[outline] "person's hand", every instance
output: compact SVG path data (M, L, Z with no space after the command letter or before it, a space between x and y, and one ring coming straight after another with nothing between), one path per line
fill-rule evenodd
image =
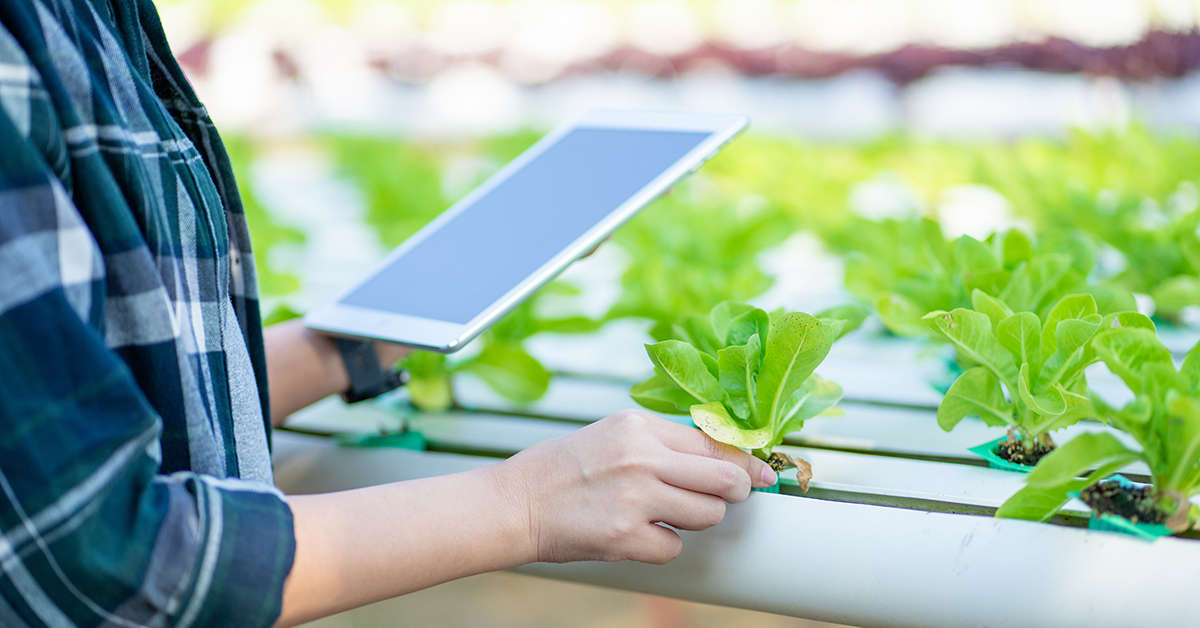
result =
M538 444L505 461L457 473L338 492L289 496L296 539L295 559L284 590L283 610L277 625L288 626L463 577L539 561L609 560L629 559L661 564L677 557L683 545L677 533L658 522L688 530L701 530L717 524L725 513L725 503L745 500L752 485L763 488L777 481L774 473L761 461L733 447L717 443L698 430L633 410L621 412L563 437Z
M777 482L777 476L764 462L734 447L714 441L701 431L633 409L615 414L564 437L540 443L493 467L499 483L528 515L531 551L537 561L562 562L581 560L633 560L663 565L677 556L683 547L678 533L658 523L685 530L704 530L721 522L727 504L746 500L751 487L763 488Z

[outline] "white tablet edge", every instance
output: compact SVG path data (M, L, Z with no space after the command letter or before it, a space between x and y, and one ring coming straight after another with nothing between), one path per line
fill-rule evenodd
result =
M574 261L593 249L639 211L687 175L696 170L746 127L749 118L740 114L635 110L600 109L587 112L548 134L401 244L369 273L329 303L314 310L305 317L306 326L336 335L383 340L449 354L460 349L557 276ZM417 317L348 305L341 302L409 250L571 131L580 127L710 132L711 136L699 144L561 252L470 321L463 324Z

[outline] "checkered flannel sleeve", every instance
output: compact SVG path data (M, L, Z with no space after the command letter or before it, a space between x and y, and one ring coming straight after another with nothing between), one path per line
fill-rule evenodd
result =
M283 584L292 563L294 548L291 514L280 494L267 484L188 473L160 474L162 422L124 363L104 342L102 305L106 288L104 259L86 223L37 142L51 121L11 115L32 110L18 100L45 97L37 74L16 55L0 56L0 206L0 625L7 628L97 626L270 626L279 614Z

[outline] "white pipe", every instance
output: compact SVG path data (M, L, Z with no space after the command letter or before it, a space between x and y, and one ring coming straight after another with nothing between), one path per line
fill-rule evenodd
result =
M722 524L702 533L683 532L684 554L667 566L621 563L534 564L515 570L520 573L865 627L975 628L1002 627L1090 628L1191 625L1200 621L1200 541L1168 538L1149 543L1120 535L1036 523L815 500L783 495L754 494L744 503L730 506ZM330 491L453 472L492 462L486 458L385 449L336 448L326 439L280 433L275 442L277 483L288 493Z
M1165 538L1149 543L1121 535L1019 521L822 501L777 495L754 494L744 503L728 507L724 522L703 533L683 532L684 554L666 566L618 563L535 564L515 570L521 573L864 627L977 628L1089 628L1194 625L1200 620L1200 542Z

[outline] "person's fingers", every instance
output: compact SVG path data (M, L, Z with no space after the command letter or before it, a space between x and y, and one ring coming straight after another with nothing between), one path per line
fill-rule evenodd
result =
M716 441L701 431L684 425L664 420L654 422L660 439L668 447L681 453L696 455L730 462L744 469L756 489L774 485L778 478L776 473L763 461L735 447Z
M726 512L726 502L721 498L713 495L675 488L663 487L663 490L658 493L650 514L652 521L665 523L677 529L696 531L708 529L721 522Z
M682 540L675 531L657 524L646 524L631 542L626 558L630 560L659 565L666 564L678 556L682 550Z
M736 503L746 499L752 486L752 481L745 469L731 462L703 456L685 454L669 450L656 473L662 481L679 488L718 497L727 502Z

